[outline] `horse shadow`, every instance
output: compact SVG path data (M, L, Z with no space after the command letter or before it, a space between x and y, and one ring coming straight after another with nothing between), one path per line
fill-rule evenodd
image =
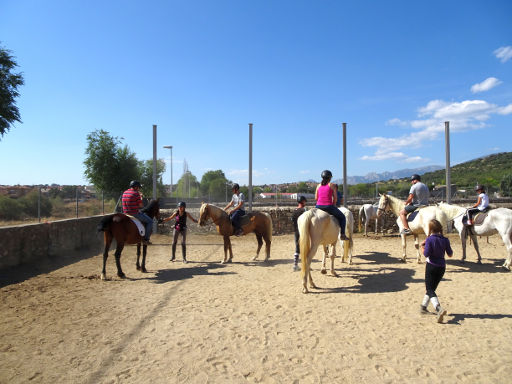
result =
M226 266L218 263L206 263L202 262L200 266L196 266L184 268L170 269L158 270L153 277L146 278L147 280L152 281L157 284L161 284L173 281L178 281L190 279L196 276L219 276L224 275L235 274L234 272L224 271L215 271L213 270L226 268L224 267Z
M465 314L449 313L448 315L452 317L453 318L446 322L446 324L449 324L462 325L461 322L462 321L466 319L486 319L497 320L507 318L512 318L512 315L508 314Z
M452 266L458 267L458 269L450 270L449 273L481 273L509 273L511 272L502 267L503 261L495 260L488 262L483 262L480 264L475 261L467 261L463 262L459 259L446 259L446 264Z
M93 257L97 255L97 250L84 250L80 251L74 251L64 256L47 256L36 261L20 265L3 268L0 271L0 288L10 285L19 283L41 274L46 274L59 269L86 259Z
M262 260L240 261L232 261L231 264L235 264L254 267L272 267L284 264L292 264L293 262L294 261L290 258L286 259L273 259L271 258L266 261Z
M358 262L358 264L404 264L401 260L395 257L391 257L389 253L378 252L372 251L374 252L367 252L363 255L354 255L353 258L359 260L364 260L367 262Z

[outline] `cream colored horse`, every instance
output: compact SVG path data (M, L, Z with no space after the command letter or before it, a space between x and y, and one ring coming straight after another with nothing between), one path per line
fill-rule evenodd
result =
M204 226L210 218L216 226L218 233L223 236L224 242L224 258L221 263L231 262L233 257L232 248L230 238L234 233L232 224L228 215L224 210L211 204L204 203L201 205L198 223L200 226ZM263 212L251 212L241 217L241 222L244 235L253 232L255 233L258 245L256 255L252 260L256 260L258 258L264 239L266 247L266 256L264 261L268 260L270 256L270 252L272 237L272 221L269 215Z
M358 222L359 224L358 228L360 233L361 231L362 223L364 223L364 234L367 238L368 227L371 220L375 219L375 235L378 231L378 223L380 219L378 215L378 204L363 204L359 210L359 218ZM384 233L384 227L385 226L381 225L381 232Z
M439 207L447 216L448 220L453 220L455 227L459 233L462 243L462 263L466 258L466 242L468 235L472 240L478 258L477 262L481 264L481 257L478 245L477 236L489 236L498 233L502 239L507 251L507 256L503 267L511 271L512 253L512 210L505 208L499 208L493 209L488 212L486 217L481 225L475 225L468 227L463 224L463 217L466 212L466 208L461 207L440 202Z
M336 256L336 245L340 231L340 227L336 218L317 208L314 208L307 211L300 216L297 223L299 231L300 252L302 264L303 293L308 293L308 279L311 288L317 288L314 283L311 277L310 265L317 250L320 245L324 245L324 252L322 264L322 273L326 273L326 260L328 253L327 246L331 245L331 275L338 276L334 269L334 260ZM353 214L347 209L341 206L340 210L345 214L346 220L346 236L350 239L343 241L344 253L342 261L348 257L351 265L353 242L352 238L353 232Z
M421 255L419 247L419 234L423 234L428 235L429 231L429 222L433 219L437 219L441 224L445 231L447 227L447 220L446 216L442 210L435 206L428 206L420 208L412 214L415 215L413 220L409 222L409 227L413 233L416 251L417 253L417 262L421 264ZM381 216L384 211L388 210L394 213L397 217L396 222L401 233L403 228L403 223L398 213L405 207L405 203L401 200L393 196L381 193L378 208L378 215ZM402 261L406 262L406 234L401 234L402 248L403 252Z

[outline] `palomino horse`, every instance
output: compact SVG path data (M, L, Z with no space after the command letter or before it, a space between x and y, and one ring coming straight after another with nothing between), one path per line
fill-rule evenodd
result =
M139 260L141 252L141 244L143 239L136 225L128 215L117 213L103 217L98 227L98 231L104 231L104 241L103 266L101 277L102 281L106 279L106 263L108 256L109 249L113 239L115 239L117 244L115 254L115 258L117 269L117 274L121 279L126 277L122 270L120 262L121 253L125 244L137 244L137 256L136 269L147 273L145 266L147 249L147 245L143 245L142 262L140 265ZM152 200L142 211L152 218L159 218L159 200Z
M466 208L461 207L440 202L439 207L446 215L449 220L453 220L455 227L459 233L462 243L462 263L466 258L466 241L468 236L472 239L478 258L478 263L481 264L481 256L479 250L477 239L477 235L482 236L489 236L497 233L501 236L507 251L507 257L503 265L504 268L511 270L512 252L512 210L505 208L498 208L490 210L481 225L475 225L468 227L463 224L463 217L466 212Z
M378 224L379 220L378 211L378 204L363 204L359 210L359 218L358 222L359 224L358 228L361 233L361 224L364 223L365 232L364 234L367 238L368 234L368 227L371 220L375 220L375 235L378 231ZM381 226L382 234L384 231L383 225Z
M314 208L307 211L300 216L297 222L299 231L300 252L302 265L303 289L303 293L308 293L308 279L311 288L317 288L312 279L310 267L313 258L319 246L324 244L324 253L322 265L322 273L325 273L325 262L327 254L327 250L325 246L332 246L332 251L330 256L331 260L331 275L338 276L334 269L334 261L336 254L335 248L340 232L340 227L336 218L317 208ZM340 210L346 215L346 236L350 238L344 242L344 255L346 256L350 249L350 263L351 263L353 240L352 241L353 225L353 216L348 209L341 207Z
M423 234L428 235L429 231L429 222L433 219L437 219L442 225L442 226L446 231L447 225L447 219L445 213L435 206L429 206L420 208L412 213L408 218L409 223L409 227L413 233L417 255L417 262L421 264L421 256L419 248L419 240L418 235ZM381 216L384 211L388 210L394 213L397 217L396 222L401 233L403 227L403 223L398 213L405 207L405 203L401 200L393 196L381 193L378 208L378 215ZM406 234L401 234L403 252L402 261L406 262ZM410 220L411 215L415 215L414 216L411 222Z
M223 236L224 242L224 258L221 263L231 262L233 257L231 242L230 237L235 233L228 214L224 210L211 204L203 203L201 206L198 224L204 226L210 218L216 226L218 233ZM270 217L267 213L259 212L250 212L242 217L241 222L244 235L253 232L255 233L258 244L256 255L253 260L258 258L264 239L266 247L266 255L264 261L268 260L270 256L270 252L272 237L272 221ZM229 259L228 257L229 250Z

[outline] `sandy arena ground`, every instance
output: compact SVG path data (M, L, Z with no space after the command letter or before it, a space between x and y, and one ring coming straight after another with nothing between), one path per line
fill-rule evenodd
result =
M50 260L37 268L21 267L0 274L0 383L11 383L359 383L511 383L512 374L512 274L500 268L506 251L498 236L480 240L484 265L476 265L476 253L470 247L467 264L458 264L462 247L455 234L449 234L455 253L437 292L448 313L443 324L437 324L435 315L419 315L419 305L424 294L424 264L416 264L412 240L408 242L408 264L400 263L401 247L399 237L355 237L354 264L350 266L335 260L339 278L319 274L320 252L313 265L313 279L320 288L307 295L301 293L301 272L292 272L293 235L274 236L270 262L250 261L256 250L256 241L253 235L232 239L235 255L233 264L221 265L222 249L221 236L212 235L188 235L188 264L181 263L181 247L176 251L179 262L169 263L170 238L162 235L153 236L148 258L148 274L135 271L135 247L126 247L121 261L128 279L118 280L112 252L106 268L110 281L99 281L102 260L100 254L81 260L75 255L66 260Z

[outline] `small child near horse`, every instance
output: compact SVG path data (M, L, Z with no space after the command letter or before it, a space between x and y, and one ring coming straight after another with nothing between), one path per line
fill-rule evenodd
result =
M489 198L485 191L485 187L482 185L476 185L475 190L478 194L478 198L476 203L472 207L467 210L467 217L468 215L467 225L473 225L473 221L472 219L473 215L479 212L482 212L487 210L489 206Z
M291 220L292 220L294 231L295 246L294 261L293 271L297 271L300 269L298 265L300 253L299 240L299 233L297 221L300 216L305 212L305 206L308 200L302 195L297 198L298 205L293 212Z
M426 293L422 302L420 310L422 314L428 314L427 306L430 301L434 307L437 314L437 322L441 324L447 312L441 306L435 291L444 275L446 267L445 253L451 258L453 254L449 239L443 236L443 228L441 223L437 219L432 219L429 223L429 233L427 239L421 243L423 253L426 258L425 281Z
M189 214L186 210L186 203L181 201L178 205L178 209L168 218L164 219L163 222L166 222L176 218L174 226L174 231L172 249L172 255L170 261L174 262L175 258L176 248L179 235L181 235L182 239L181 243L182 249L183 263L187 263L186 254L186 246L187 224L187 218L189 218L193 221L197 223L198 221Z

